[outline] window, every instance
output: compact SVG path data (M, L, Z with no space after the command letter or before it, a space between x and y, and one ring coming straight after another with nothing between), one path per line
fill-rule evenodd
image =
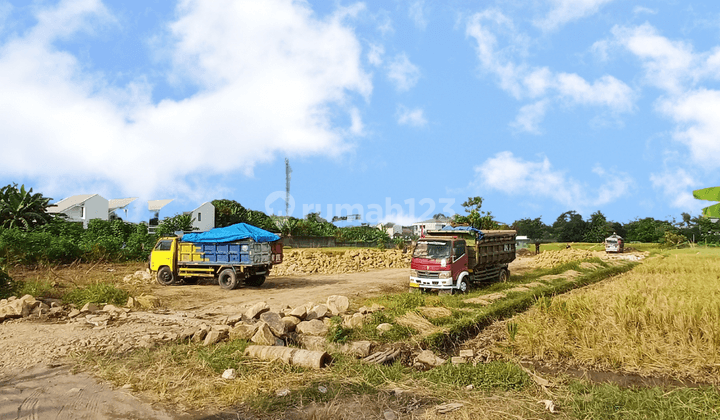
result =
M198 212L197 219L198 222L202 221L201 220L201 214L202 213Z
M81 206L81 218L84 219L85 217L85 207L83 206Z
M459 258L465 254L466 250L466 245L465 241L459 241L454 244L454 261L458 260Z
M155 248L157 250L163 251L167 251L171 250L172 241L170 240L165 240L158 242L158 243Z

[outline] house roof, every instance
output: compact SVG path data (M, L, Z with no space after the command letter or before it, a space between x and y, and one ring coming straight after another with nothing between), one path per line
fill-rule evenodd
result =
M413 225L425 224L432 223L434 223L449 224L449 221L443 220L431 219L429 219L424 221L413 223Z
M61 213L71 208L81 205L86 201L92 197L99 195L97 194L84 194L82 195L76 195L66 198L48 206L47 211L49 213Z
M121 209L125 207L135 200L137 200L137 197L133 198L111 199L109 201L109 212L112 212L118 209Z
M171 202L174 199L167 199L163 200L149 200L148 203L148 210L151 211L158 211Z

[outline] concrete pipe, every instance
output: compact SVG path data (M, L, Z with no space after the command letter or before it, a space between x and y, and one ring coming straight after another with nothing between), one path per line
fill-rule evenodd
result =
M280 360L289 365L311 368L323 368L332 360L328 353L320 351L312 351L301 349L279 346L264 346L254 345L246 348L245 355L263 360Z

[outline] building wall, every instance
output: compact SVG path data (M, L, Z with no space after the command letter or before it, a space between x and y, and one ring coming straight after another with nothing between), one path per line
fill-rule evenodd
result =
M206 202L196 209L192 211L193 225L197 230L202 232L207 231L215 227L215 209L211 202Z
M85 210L85 217L82 219L84 228L87 228L89 220L95 219L108 220L109 201L101 196L95 195L86 200L84 204ZM81 210L80 205L76 208L79 214Z

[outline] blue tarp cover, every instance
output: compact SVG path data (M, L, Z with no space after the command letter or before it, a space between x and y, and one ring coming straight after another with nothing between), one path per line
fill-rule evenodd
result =
M444 227L440 230L449 231L464 231L473 232L477 233L478 237L478 239L482 239L484 235L482 231L478 229L468 226L459 226L453 227L449 225L448 225Z
M240 223L222 228L215 228L205 232L184 234L181 240L184 242L203 243L215 243L232 242L250 238L257 242L272 242L281 239L278 235L257 227L244 223Z

